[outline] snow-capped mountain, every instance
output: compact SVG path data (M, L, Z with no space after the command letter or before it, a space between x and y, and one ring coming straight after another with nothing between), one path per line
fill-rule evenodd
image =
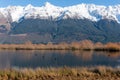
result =
M11 17L12 22L18 22L22 17L23 19L23 17L27 19L30 18L36 19L37 18L44 19L48 19L57 20L58 18L61 19L71 18L74 19L85 19L83 18L89 19L93 21L97 21L101 19L107 19L114 20L120 23L120 5L109 6L105 6L92 4L80 4L72 6L67 7L63 7L55 6L48 2L46 2L44 6L39 7L35 7L30 4L24 7L22 6L9 6L5 8L0 8L0 13L6 17L6 18ZM63 18L60 18L61 17Z
M72 6L67 7L63 7L55 6L47 2L46 2L44 6L39 7L35 7L30 4L26 6L9 6L5 8L0 8L0 43L24 43L29 40L30 41L34 43L46 43L51 42L55 43L64 42L70 42L83 40L88 39L93 41L94 42L104 42L102 43L111 42L120 42L120 5L109 6L105 6L92 4L80 4Z

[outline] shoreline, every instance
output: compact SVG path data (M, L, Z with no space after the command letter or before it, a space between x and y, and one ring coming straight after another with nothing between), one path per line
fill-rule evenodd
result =
M116 43L110 43L112 42L104 44L103 44L99 42L98 43L94 43L89 40L82 40L84 41L76 42L66 43L62 42L58 44L49 43L47 44L33 44L30 42L28 42L24 44L0 44L0 50L74 50L89 51L99 51L114 52L120 52L120 42Z

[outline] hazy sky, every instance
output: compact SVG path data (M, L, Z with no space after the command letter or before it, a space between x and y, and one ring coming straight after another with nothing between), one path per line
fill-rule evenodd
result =
M113 5L120 4L120 0L0 0L0 7L5 7L11 5L18 5L25 6L29 4L32 4L34 6L40 6L44 5L45 2L49 2L55 5L60 6L69 6L82 3L91 3L99 5L104 5L108 6L109 5Z

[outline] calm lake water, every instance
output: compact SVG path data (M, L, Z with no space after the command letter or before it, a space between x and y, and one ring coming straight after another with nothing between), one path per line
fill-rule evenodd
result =
M99 52L92 52L86 51L88 52L80 51L65 51L60 50L56 51L58 50L52 51L48 50L44 51L45 50L40 51L34 50L35 51L30 50L30 51L25 50L21 50L15 51L9 50L7 51L0 51L0 69L7 68L13 68L17 67L22 68L29 68L46 67L58 67L67 66L71 67L82 66L96 66L100 65L109 66L115 67L120 66L120 52L116 53Z

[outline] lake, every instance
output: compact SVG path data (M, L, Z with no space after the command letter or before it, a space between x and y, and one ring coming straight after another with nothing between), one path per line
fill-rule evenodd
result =
M83 51L75 50L77 51L54 50L14 50L16 51L8 50L1 50L0 53L0 69L7 68L29 68L46 67L61 67L65 66L72 67L77 67L88 66L86 67L93 66L107 66L116 67L120 67L120 52L109 53L107 52L97 52L87 51Z

